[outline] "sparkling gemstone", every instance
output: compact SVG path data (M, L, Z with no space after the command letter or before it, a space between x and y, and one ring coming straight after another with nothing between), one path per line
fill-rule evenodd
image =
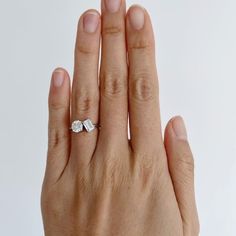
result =
M81 121L77 120L78 121L74 121L72 124L72 131L76 133L78 133L82 131L83 131L83 125Z
M85 128L87 131L88 132L90 132L94 130L95 128L95 127L90 119L88 119L84 121L83 124Z

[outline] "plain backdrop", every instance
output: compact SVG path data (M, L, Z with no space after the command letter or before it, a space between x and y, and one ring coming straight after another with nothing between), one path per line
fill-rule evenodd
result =
M172 115L180 114L185 118L196 163L196 192L201 224L201 236L236 236L236 230L236 84L236 13L236 0L140 0L134 1L128 0L127 5L135 3L141 4L147 8L151 15L156 35L158 68L161 92L160 96L163 128ZM43 235L40 207L40 199L41 185L45 166L47 143L47 97L50 77L53 69L58 66L63 66L73 75L73 53L77 22L80 14L88 8L100 8L99 0L88 1L76 0L20 0L0 0L0 236L39 236Z

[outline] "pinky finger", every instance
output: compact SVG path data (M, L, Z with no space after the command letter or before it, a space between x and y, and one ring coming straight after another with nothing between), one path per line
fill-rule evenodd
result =
M54 183L58 181L62 174L67 164L69 156L70 148L70 133L69 129L70 117L70 79L68 73L64 69L58 68L53 72L50 89L49 96L49 114L48 137L48 151L47 164L45 176L45 180L47 180Z
M176 196L181 214L183 222L184 235L190 235L195 236L199 235L199 226L198 217L195 199L194 186L194 162L191 150L189 144L187 140L187 134L183 119L180 117L175 117L168 123L165 134L165 144L168 160L168 164L171 177Z

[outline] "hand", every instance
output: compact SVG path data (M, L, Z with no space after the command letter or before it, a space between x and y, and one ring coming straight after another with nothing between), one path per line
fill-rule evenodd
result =
M58 68L53 73L49 97L49 139L47 165L42 193L42 209L45 232L45 236L73 236L80 235L103 236L139 236L174 235L194 236L199 234L199 226L194 194L194 164L183 121L180 117L173 118L167 125L164 142L162 137L158 96L158 85L155 61L154 37L149 16L146 10L138 6L131 7L126 15L125 1L115 0L103 0L102 5L102 21L98 12L94 10L89 10L82 15L79 22L75 51L75 63L73 84L71 93L69 75L64 69ZM72 121L79 120L83 121L89 117L94 123L99 123L102 128L89 132L74 133L69 130ZM102 31L102 50L100 74L100 79L98 83L100 37ZM128 113L130 126L130 141L128 137Z

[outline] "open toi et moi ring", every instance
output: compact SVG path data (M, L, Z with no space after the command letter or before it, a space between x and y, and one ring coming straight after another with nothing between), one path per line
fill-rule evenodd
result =
M87 132L92 132L95 128L99 128L99 125L95 124L94 125L90 119L86 119L85 121L76 120L72 122L72 124L70 130L71 130L75 133L79 133L84 131L84 127Z

